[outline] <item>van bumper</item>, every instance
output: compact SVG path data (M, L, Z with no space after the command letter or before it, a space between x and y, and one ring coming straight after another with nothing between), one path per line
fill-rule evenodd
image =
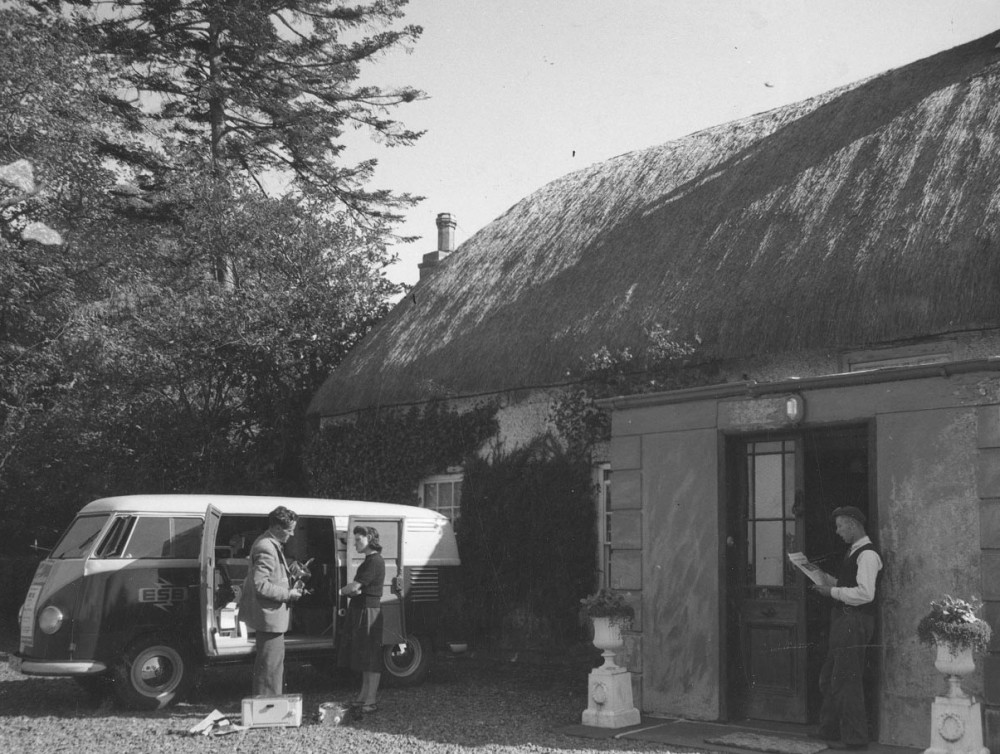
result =
M74 676L99 674L104 672L108 669L105 663L93 661L40 661L20 658L12 655L11 669L26 675L51 676Z

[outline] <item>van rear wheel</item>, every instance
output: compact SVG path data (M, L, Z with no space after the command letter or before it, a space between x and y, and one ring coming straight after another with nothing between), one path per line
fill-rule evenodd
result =
M433 657L432 645L428 637L408 634L405 642L383 646L383 663L385 671L385 679L391 685L399 687L406 687L418 685L424 681L430 669Z
M116 665L114 671L116 697L122 705L130 709L143 710L154 710L166 707L179 701L192 687L195 675L195 664L192 652L183 642L172 637L152 636L138 640L129 646L124 656Z

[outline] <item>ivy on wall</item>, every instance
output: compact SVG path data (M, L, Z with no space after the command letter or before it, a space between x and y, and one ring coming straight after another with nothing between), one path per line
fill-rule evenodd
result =
M368 409L347 421L328 425L315 432L306 445L303 458L309 494L319 497L368 500L416 505L418 483L425 477L444 472L448 467L461 464L498 433L497 403L485 403L461 413L439 401L404 409Z
M720 376L720 365L697 335L690 338L680 337L674 330L657 325L648 330L646 343L640 353L626 348L613 352L603 347L583 360L580 381L566 391L554 404L549 417L571 454L589 458L596 446L610 439L610 414L597 406L596 401L605 397L672 390L717 382Z
M497 451L489 458L472 459L466 464L458 540L463 566L465 613L473 637L521 646L563 644L579 639L582 629L578 620L579 599L592 591L597 569L595 492L588 462L565 451L553 438L547 436L512 452Z

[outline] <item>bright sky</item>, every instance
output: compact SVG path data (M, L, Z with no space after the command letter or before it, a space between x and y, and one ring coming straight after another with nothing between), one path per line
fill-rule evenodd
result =
M430 99L399 108L394 114L410 128L428 131L415 147L375 150L379 165L373 185L427 197L407 214L399 233L424 237L415 243L396 247L401 261L388 272L396 282L416 283L421 255L437 248L435 216L449 211L457 221L456 244L460 244L522 198L560 176L623 153L656 145L704 128L784 105L919 59L1000 29L999 0L411 0L406 21L423 26L425 32L410 54L396 53L363 72L363 82L409 84L425 91Z

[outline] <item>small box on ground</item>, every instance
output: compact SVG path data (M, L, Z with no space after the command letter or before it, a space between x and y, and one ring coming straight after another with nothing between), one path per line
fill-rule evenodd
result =
M302 717L302 694L264 697L250 697L242 699L242 726L247 727L297 727L301 725Z

